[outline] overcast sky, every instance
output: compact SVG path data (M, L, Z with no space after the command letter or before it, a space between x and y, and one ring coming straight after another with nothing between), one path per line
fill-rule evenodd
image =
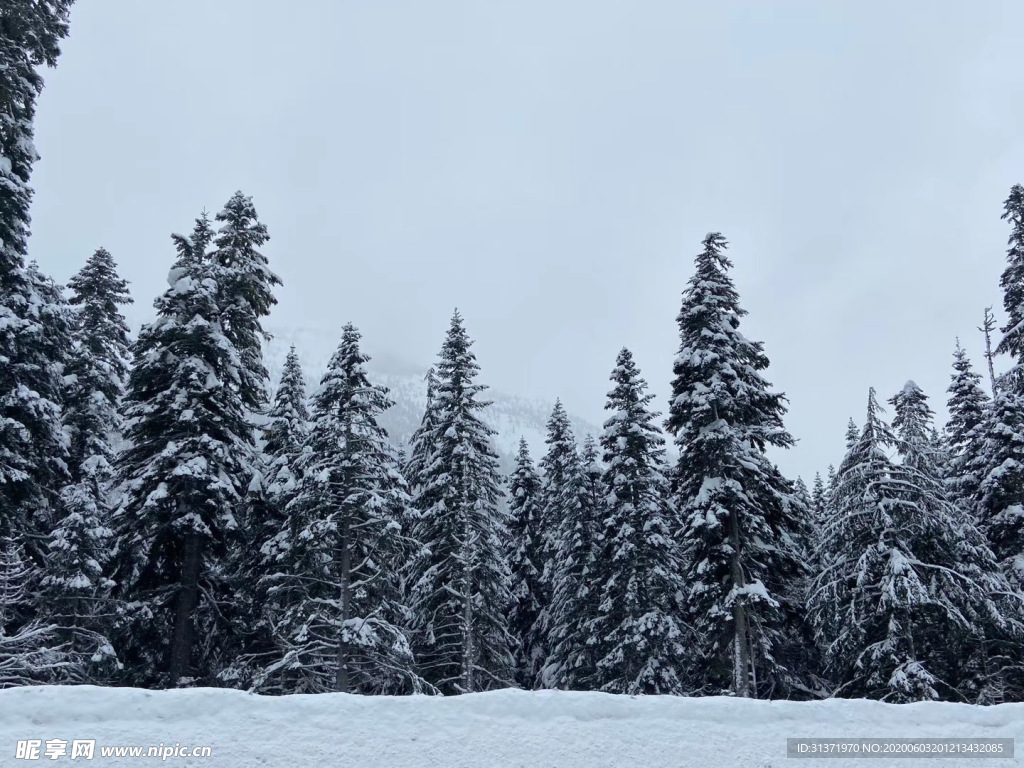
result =
M678 337L674 319L703 234L716 229L729 237L747 336L764 341L772 364L768 378L791 399L788 427L801 442L779 465L806 478L841 458L846 420L862 418L869 385L887 399L911 377L942 407L957 334L981 367L978 326L986 304L1002 305L998 287L1008 228L999 218L1010 184L1024 180L1023 2L926 1L573 2L265 0L90 0L77 4L58 69L48 72L38 115L32 256L64 282L97 246L107 246L134 287L133 326L149 318L174 254L168 234L187 230L203 207L215 213L237 188L251 195L273 238L265 250L284 283L271 325L334 328L351 319L363 332L367 349L429 363L440 346L452 309L458 305L475 340L484 383L525 396L562 397L571 411L599 422L617 350L629 345L664 411Z

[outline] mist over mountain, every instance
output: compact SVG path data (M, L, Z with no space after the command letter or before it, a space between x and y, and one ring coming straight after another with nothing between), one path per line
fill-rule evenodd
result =
M367 365L373 382L388 388L395 404L385 415L382 422L395 444L404 448L420 423L426 404L426 388L425 377L430 363L415 363L384 352L369 350L372 359ZM545 451L546 426L554 403L519 396L490 388L483 394L492 403L482 415L486 423L498 432L493 439L504 473L511 471L520 436L525 438L536 461ZM273 338L264 344L264 357L273 388L277 386L288 350L293 344L302 363L308 395L315 391L340 338L340 331L309 327L268 327ZM571 404L565 403L579 442L588 435L600 436L601 427L572 414ZM487 371L483 369L478 380L487 385Z

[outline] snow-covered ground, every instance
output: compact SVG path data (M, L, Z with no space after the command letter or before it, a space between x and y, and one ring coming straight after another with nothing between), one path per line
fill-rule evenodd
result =
M18 740L96 739L95 759L87 763L60 756L58 763L39 756L45 765L150 765L162 762L159 758L102 758L100 746L194 745L211 747L211 757L167 757L166 765L229 768L288 768L319 765L388 768L443 766L447 768L556 768L716 766L766 768L852 765L849 760L791 760L786 757L786 737L897 737L1024 738L1024 704L992 707L926 703L898 706L865 701L763 702L718 698L625 697L593 693L503 691L448 698L410 697L364 698L340 694L272 698L225 690L198 689L155 692L130 689L36 687L0 691L0 766L42 764L14 758ZM980 766L987 768L1019 764L1017 759L953 760L923 762L874 759L867 766Z

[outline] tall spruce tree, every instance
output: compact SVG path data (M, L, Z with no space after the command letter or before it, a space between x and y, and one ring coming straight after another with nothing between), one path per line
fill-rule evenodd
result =
M609 414L601 440L605 465L603 479L607 500L600 549L591 577L598 594L595 614L583 624L596 663L589 680L594 689L614 693L637 694L680 694L684 692L684 671L689 639L680 619L685 584L680 551L674 535L675 517L668 500L664 440L654 421L660 415L647 408L653 399L628 349L622 349L617 358L606 408Z
M508 480L509 516L509 554L512 583L512 606L509 616L509 629L516 642L516 661L517 681L521 687L530 689L536 686L544 660L543 653L533 647L533 628L543 604L540 586L540 577L543 564L541 557L540 506L541 481L534 467L525 438L520 438L515 467Z
M564 522L577 501L576 490L579 486L579 458L577 445L570 420L560 399L557 398L548 421L545 442L547 449L539 463L542 479L540 498L540 554L541 564L540 585L542 606L533 629L531 643L546 659L540 682L542 688L555 685L554 676L552 637L554 633L554 590L559 565L558 552Z
M10 538L0 538L0 689L17 686L38 684L65 677L65 669L73 664L59 638L55 626L39 619L27 618L22 614L23 607L34 602L28 585L38 582L38 573L24 555L20 543Z
M56 66L60 41L68 35L68 21L72 0L53 0L43 3L26 0L6 0L0 4L0 59L4 64L0 76L0 188L0 358L5 362L0 368L0 537L11 537L31 544L29 555L38 564L46 554L37 544L52 526L51 507L61 486L66 482L66 442L60 418L62 371L67 343L66 320L52 284L26 263L32 193L29 183L32 167L38 158L33 142L33 126L37 99L43 87L42 66Z
M943 457L937 450L931 411L924 393L915 383L910 382L890 400L895 411L893 422L897 438L896 446L902 460L897 472L904 485L904 498L915 506L935 516L942 525L937 531L938 544L924 541L927 553L947 573L954 572L960 577L942 585L942 578L932 578L931 587L945 603L947 612L942 623L924 628L920 643L936 661L931 665L941 672L940 679L960 697L973 701L989 701L1000 695L1007 678L999 654L1005 657L1008 641L1012 643L1019 632L1021 612L1020 598L1011 597L1011 590L984 536L977 527L975 516L957 502L947 482Z
M996 348L996 354L1009 354L1019 367L1024 361L1024 186L1015 183L1011 189L1008 197L1004 204L1004 211L1001 218L1010 222L1011 230L1008 241L1007 264L1000 278L1000 285L1003 290L1005 311L1008 319L1002 330L1003 336Z
M813 519L816 525L820 524L824 519L827 500L827 490L824 482L822 479L820 472L816 472L811 492L811 507Z
M419 501L414 507L427 506L429 502L421 495L425 490L433 434L437 424L436 411L436 398L437 380L435 367L430 367L424 378L426 386L426 400L424 412L420 424L411 437L404 471L410 492Z
M677 318L682 342L676 360L666 430L674 436L680 455L672 476L672 501L683 517L681 534L687 571L686 617L698 633L691 669L693 688L715 692L728 688L737 696L771 695L785 696L802 683L803 671L794 667L802 615L799 588L807 567L800 545L806 526L807 512L765 453L767 447L786 448L794 442L784 427L785 397L772 391L762 374L769 364L761 343L748 340L738 329L744 313L728 270L732 266L724 251L727 243L722 235L713 232L705 238Z
M264 442L263 447L266 469L265 483L269 510L262 536L258 537L265 545L283 532L287 506L296 493L301 477L299 467L300 457L309 432L310 416L306 404L306 388L300 361L293 345L287 354L280 381L268 416L269 420L263 431Z
M588 690L593 684L597 647L590 640L588 624L597 614L597 607L601 596L595 579L598 573L596 565L600 556L605 522L607 491L604 482L604 471L600 464L597 443L591 435L586 438L582 452L578 456L572 435L556 420L549 456L551 467L558 463L558 454L562 456L561 480L558 495L552 495L549 510L558 510L550 564L551 596L543 627L538 627L538 633L543 631L549 650L543 681L545 685L570 690Z
M417 516L413 538L424 546L414 564L409 588L414 635L414 649L423 677L444 693L464 693L508 686L514 681L513 639L508 632L507 613L511 603L509 566L503 555L503 542L507 539L506 521L499 505L501 493L497 459L490 437L495 433L479 415L490 403L479 399L485 387L474 382L479 369L460 315L455 313L439 357L436 388L431 408L432 429L421 437L425 461L415 499Z
M268 375L262 359L262 341L271 338L262 328L262 320L276 303L272 289L282 282L269 268L267 259L259 250L269 239L266 226L260 222L251 198L238 191L229 200L215 218L221 225L215 236L211 268L218 285L217 298L222 332L238 356L237 373L239 380L238 392L245 407L254 413L262 411L267 401Z
M897 435L884 422L873 389L869 393L867 418L859 441L847 454L839 470L836 498L837 512L826 526L824 566L811 587L810 612L824 646L827 665L841 695L875 698L896 702L958 697L956 662L949 650L978 645L979 625L1006 629L1007 620L995 597L1006 591L994 573L996 564L981 535L950 504L930 453L928 426L931 414L921 389L910 383L895 396ZM886 450L897 448L902 461L892 462Z
M947 408L949 415L945 428L946 439L950 454L949 476L947 480L952 498L966 510L976 517L973 507L978 492L979 476L979 451L990 402L981 385L981 376L974 371L965 351L960 346L958 340L954 354L953 372L948 390Z
M119 461L125 491L116 526L121 557L115 578L126 610L120 630L132 683L174 686L196 680L212 680L229 656L230 602L226 597L228 552L241 540L237 515L256 470L255 434L249 415L262 404L266 388L259 375L263 365L258 357L259 321L268 308L269 278L257 258L240 246L233 248L234 229L260 229L243 215L241 225L230 218L222 229L217 250L210 250L214 235L207 216L201 216L190 237L173 236L179 256L169 276L170 287L155 303L158 319L143 328L137 340L126 399L126 434L131 444Z
M406 610L401 601L399 573L410 551L401 528L403 510L409 501L396 452L377 419L393 405L385 388L371 385L364 367L370 358L360 351L360 333L349 323L312 403L312 426L300 464L301 479L295 498L289 503L289 521L284 523L291 546L264 578L271 596L271 624L279 655L256 681L259 688L282 673L295 681L295 690L308 692L403 693L423 691L423 682L416 673L405 627ZM297 522L298 534L292 538L289 528Z
M279 690L292 690L296 680L285 672L267 677L264 670L279 659L279 648L272 634L271 617L282 614L284 608L276 602L272 585L263 577L269 572L276 572L288 558L299 533L299 519L290 513L289 504L296 494L301 477L300 459L310 429L304 379L296 349L292 346L287 355L279 384L263 429L263 449L258 458L259 470L246 492L246 545L237 549L231 569L240 581L236 596L236 622L244 635L242 650L220 674L221 679L245 686L259 685L265 691L276 685Z
M854 446L860 438L860 431L851 416L848 422L845 436L847 451Z
M98 680L111 672L96 663L112 661L113 649L106 635L113 607L107 598L112 584L104 574L112 545L110 488L113 477L112 463L123 432L119 408L127 377L129 354L129 329L120 307L132 303L127 282L118 275L111 253L100 247L71 280L72 344L65 373L64 424L70 441L69 466L71 481L61 492L60 518L51 533L46 573L42 583L46 616L61 628L59 634L65 641L73 662L62 670L72 678Z
M990 418L981 430L983 435L978 448L978 484L975 508L982 528L988 536L990 543L1006 574L1018 591L1024 592L1024 560L1019 556L1024 549L1024 466L1024 395L1019 394L1012 376L1004 376L991 405Z
M801 477L798 476L793 486L794 492L800 501L809 509L811 509L812 503L811 494L806 484Z
M46 537L60 518L60 489L69 481L68 460L69 441L63 425L64 375L71 347L71 314L61 287L41 272L33 260L22 270L25 292L21 297L27 305L20 321L10 318L8 323L0 322L4 332L21 325L18 342L21 346L0 370L0 377L8 376L14 390L3 401L4 418L0 420L0 432L12 436L10 442L0 437L0 535L9 535L22 543L27 557L38 567L47 561ZM22 453L15 455L19 442Z

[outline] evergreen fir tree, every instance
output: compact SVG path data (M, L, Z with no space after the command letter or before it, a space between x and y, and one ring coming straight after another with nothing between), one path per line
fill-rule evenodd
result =
M32 619L27 619L20 613L24 605L34 602L27 586L39 580L23 553L20 544L10 538L0 538L0 688L38 684L61 678L65 667L69 664L65 651L56 635L56 629L53 625Z
M262 361L262 341L271 338L263 329L261 321L276 303L273 293L274 286L282 284L280 278L270 271L266 257L258 250L269 238L266 226L260 222L251 199L238 190L215 218L221 225L214 240L211 269L218 284L217 298L222 331L238 355L239 394L245 407L254 413L261 411L266 404L268 375Z
M428 480L427 469L429 465L433 434L437 423L435 403L437 381L435 368L431 367L425 376L426 390L426 404L421 423L411 436L409 451L405 466L405 475L411 492L421 502L415 506L430 506L422 495Z
M940 463L936 454L932 422L934 414L929 405L927 396L915 382L907 381L903 388L888 401L894 408L894 416L892 426L899 438L897 447L907 467L918 471L933 479L941 479Z
M309 430L309 422L304 379L297 353L293 345L287 354L281 378L263 430L263 450L259 457L259 470L248 488L246 497L247 545L238 549L232 569L241 579L235 603L236 615L244 633L244 649L220 675L222 680L252 686L259 677L261 688L266 691L271 684L264 677L265 668L279 659L279 650L269 622L272 615L278 615L284 610L267 591L271 585L263 578L268 572L275 572L287 561L300 530L298 517L289 514L289 504L296 494L301 477L299 466ZM281 690L291 690L296 681L283 672L272 677Z
M1004 571L1016 590L1024 592L1024 560L1019 556L1024 550L1024 515L1020 514L1024 506L1024 396L1018 393L1014 384L1004 378L991 405L991 417L983 427L977 462L978 485L975 509L981 525Z
M72 324L73 350L66 374L74 378L66 398L65 421L72 433L70 468L75 479L82 460L93 455L103 455L109 460L114 450L110 443L120 440L122 425L117 411L127 378L130 353L128 324L120 308L133 302L127 282L119 276L114 260L109 252L100 247L87 261L85 266L67 282L71 293L69 303L74 310Z
M60 513L62 517L51 532L46 573L42 581L44 612L58 627L73 662L61 670L72 679L101 680L109 671L97 666L97 662L112 661L114 652L105 632L113 608L107 598L112 582L103 574L112 547L110 485L113 478L112 462L123 432L119 409L127 376L129 351L128 325L119 307L131 303L127 282L118 275L111 254L100 247L68 283L72 293L69 303L75 309L72 320L72 342L65 378L64 425L70 441L69 468L72 480L61 492Z
M302 370L294 345L287 354L281 378L269 415L269 421L263 432L264 439L263 452L267 465L266 484L270 514L266 521L265 534L259 538L266 543L282 531L282 524L286 517L286 507L294 496L300 480L298 464L302 450L308 436L310 417L306 404L306 389Z
M266 578L273 612L271 623L280 658L270 664L256 684L259 688L281 671L299 679L296 690L309 692L396 693L421 692L424 684L414 670L412 653L403 625L407 612L401 601L398 573L408 553L400 522L408 497L396 454L377 419L393 404L384 388L371 385L364 368L370 358L360 351L360 333L349 323L313 401L312 427L301 462L301 482L288 511L300 528L287 553Z
M794 492L798 499L810 510L812 503L811 494L805 483L799 475L793 485Z
M781 421L785 411L785 396L771 391L762 374L769 364L761 343L750 341L738 330L743 311L730 276L723 235L711 233L705 239L677 319L681 337L666 428L673 435L680 454L672 479L672 500L683 517L682 535L687 569L686 614L699 639L691 670L693 688L717 692L729 688L738 696L766 694L784 696L803 684L802 671L794 667L801 650L794 647L802 621L801 585L807 569L800 543L805 535L807 512L765 454L767 447L786 448L794 443Z
M845 438L847 450L851 449L857 442L860 436L860 431L851 416L848 422Z
M542 553L547 573L542 576L546 597L550 599L551 584L554 578L553 563L556 554L562 521L565 516L566 488L575 481L579 468L579 459L576 441L569 418L560 400L556 401L547 424L547 435L545 441L548 450L539 463L543 474L542 503L542 530L543 542Z
M658 415L647 408L652 399L628 349L622 349L617 358L606 408L610 412L601 441L606 468L603 477L607 500L600 550L592 577L598 597L595 614L583 624L596 663L589 680L594 689L614 693L637 694L682 694L688 638L679 618L681 613L680 599L686 587L679 549L674 537L674 514L668 502L664 439L654 422Z
M890 401L895 409L893 424L897 433L897 448L902 460L898 474L904 481L904 497L919 508L939 511L948 530L940 531L948 547L945 565L962 576L940 592L941 597L950 601L949 612L953 621L934 627L920 639L938 660L932 665L941 670L941 679L967 700L984 700L993 695L993 688L1004 686L1006 676L996 663L999 658L992 653L1006 652L1006 642L1016 635L1021 614L1019 598L1009 598L1011 589L1001 572L984 536L976 526L975 517L953 501L946 478L946 465L931 424L932 414L925 395L912 381ZM930 554L938 549L929 545Z
M999 279L1004 295L1004 309L1008 319L1002 330L1003 336L996 348L996 354L1010 354L1015 360L1016 366L1024 362L1024 187L1016 183L1011 189L1008 197L1004 204L1003 220L1008 220L1011 226L1011 232L1008 240L1007 265Z
M33 125L37 99L44 85L40 67L56 65L60 41L67 36L71 0L53 0L47 3L7 0L2 5L0 32L0 102L5 105L0 122L0 360L0 467L0 537L27 537L33 543L53 525L49 508L66 479L66 442L60 419L62 372L67 343L66 320L54 285L26 263L32 192L29 182L33 164L38 158L33 142ZM33 545L31 558L40 563L45 553Z
M230 603L225 597L228 552L241 541L235 509L240 509L255 472L256 453L249 409L261 402L258 366L232 339L247 343L258 337L258 320L267 305L262 291L249 284L251 262L241 258L236 262L208 250L214 234L205 215L198 219L191 237L174 236L179 257L169 276L170 288L155 303L159 319L143 328L134 347L134 361L126 397L126 434L131 444L119 460L125 493L117 518L118 547L121 557L115 577L125 609L120 635L133 684L177 686L193 680L211 680L225 664ZM251 312L245 310L243 295L253 296ZM231 273L231 263L237 263L241 276ZM221 301L231 310L223 314ZM256 316L255 327L246 323Z
M509 629L516 642L516 659L517 681L521 687L531 689L535 686L545 659L532 645L532 632L543 603L540 587L540 577L542 567L540 529L540 479L534 467L526 440L521 437L515 467L508 480L510 569L512 580L512 605L509 621Z
M947 390L949 397L947 403L949 418L945 427L946 437L950 452L950 469L948 482L953 499L976 516L973 508L978 492L980 464L980 451L990 401L981 386L981 376L974 371L965 352L957 342L950 385Z
M569 418L560 399L557 399L547 423L546 452L539 462L542 478L540 520L540 553L541 563L540 586L542 607L533 628L531 644L546 660L540 683L543 688L554 685L553 647L551 642L554 631L554 590L560 564L558 560L565 520L569 517L578 500L579 478L579 459L576 441Z
M0 437L0 445L14 446L21 440L21 455L0 453L0 536L6 531L23 542L26 556L37 566L43 565L47 557L44 541L60 516L59 491L68 480L68 439L63 425L64 375L71 347L71 314L61 288L40 271L36 262L30 262L23 271L27 293L23 296L27 304L20 342L25 345L15 352L16 357L1 368L0 377L10 373L18 381L10 397L4 399L4 418L0 420L0 434L12 429L10 443Z
M444 693L464 693L508 686L514 681L513 639L508 633L507 614L510 604L510 574L501 547L507 536L506 522L499 506L501 493L497 459L490 437L495 432L482 421L479 413L490 404L478 398L486 387L473 382L479 369L460 315L456 311L439 357L436 389L431 407L433 427L422 439L426 459L415 501L418 513L413 537L425 547L414 564L410 588L415 652L423 676Z
M826 515L827 493L826 487L819 472L816 472L811 493L811 509L814 522L816 526L820 525L823 521Z
M561 490L548 508L560 510L551 562L551 598L543 629L549 650L543 681L548 686L571 690L587 690L594 683L596 646L591 642L587 624L596 616L600 593L595 582L597 561L600 556L604 529L607 491L604 482L604 471L600 464L597 443L591 435L586 438L582 453L577 457L571 433L556 425L549 458L554 459L561 452L565 462L562 468ZM568 445L556 438L560 434L572 442Z
M826 528L824 565L811 590L810 611L825 645L827 664L843 696L863 696L898 702L956 696L957 664L949 650L977 644L980 625L1004 631L1009 623L995 596L1006 591L995 573L995 562L979 532L950 504L930 453L929 423L931 412L921 390L911 382L895 397L897 435L884 423L872 389L869 394L867 418L860 440L848 453L838 473L837 512ZM903 460L898 464L890 460L885 450L896 446Z

